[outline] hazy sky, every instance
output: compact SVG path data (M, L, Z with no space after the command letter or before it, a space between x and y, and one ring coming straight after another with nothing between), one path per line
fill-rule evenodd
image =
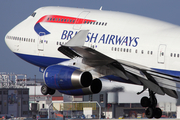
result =
M180 0L1 0L0 3L0 72L5 72L9 73L12 72L18 74L22 73L23 74L27 74L28 79L29 77L34 78L34 74L38 78L42 78L42 74L39 72L39 68L28 63L24 61L19 58L13 53L12 53L6 45L4 39L6 33L16 25L33 13L33 11L40 7L45 6L60 6L75 7L82 8L99 9L102 5L104 10L118 11L136 14L153 18L161 20L172 23L178 25L180 25Z

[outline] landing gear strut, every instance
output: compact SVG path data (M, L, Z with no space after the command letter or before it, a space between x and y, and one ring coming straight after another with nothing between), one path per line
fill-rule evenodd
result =
M50 88L45 85L44 84L41 88L41 92L43 95L47 95L48 94L53 95L55 92L55 90Z
M158 119L159 118L162 116L162 110L160 108L156 107L157 105L157 100L154 92L149 89L149 94L150 98L146 97L142 97L141 102L141 106L143 107L147 107L146 111L145 112L147 118L153 118L153 117Z

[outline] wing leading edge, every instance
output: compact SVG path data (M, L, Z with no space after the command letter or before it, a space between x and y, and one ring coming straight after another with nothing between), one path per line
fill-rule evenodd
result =
M116 75L126 80L130 80L137 84L142 84L144 87L149 88L156 93L163 95L166 94L172 97L177 98L178 98L178 96L176 92L176 90L180 89L180 78L166 74L161 73L152 69L133 63L127 61L117 60L114 59L89 47L84 46L86 39L89 30L80 30L75 36L64 45L60 46L57 51L59 51L72 59L77 57L81 57L83 61L83 63L91 67L102 66L104 65L110 68L114 73Z

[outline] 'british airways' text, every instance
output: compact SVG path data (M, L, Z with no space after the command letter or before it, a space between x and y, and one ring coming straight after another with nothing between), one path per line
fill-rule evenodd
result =
M109 44L116 45L130 46L135 47L138 45L138 41L139 37L126 36L122 36L109 34L103 34L101 35L97 33L93 33L89 32L87 36L86 42L97 43ZM75 31L71 31L65 30L62 32L61 39L64 40L70 40L73 36L77 34L77 31L73 32Z

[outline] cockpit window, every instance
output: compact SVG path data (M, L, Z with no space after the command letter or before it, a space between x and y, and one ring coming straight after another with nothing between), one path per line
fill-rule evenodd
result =
M33 12L31 15L33 18L36 14L36 12Z

